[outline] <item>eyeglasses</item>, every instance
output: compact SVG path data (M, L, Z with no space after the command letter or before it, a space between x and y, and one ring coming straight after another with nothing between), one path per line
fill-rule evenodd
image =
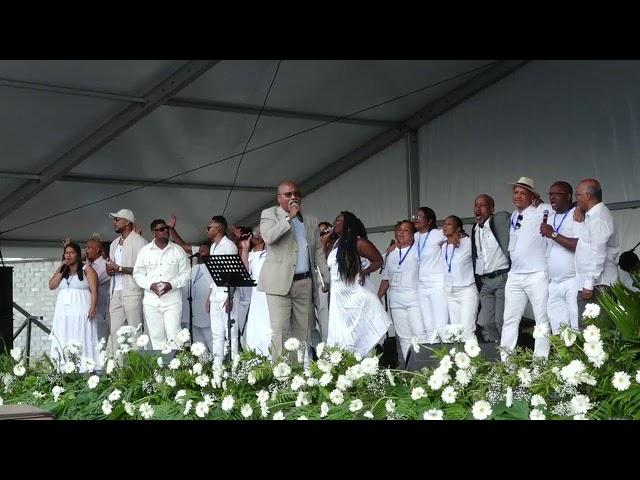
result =
M158 232L163 232L169 230L169 227L167 226L163 227L160 227L153 229L153 231Z
M292 198L293 194L294 195L297 197L302 197L301 192L296 190L297 191L293 191L278 193L278 195L282 195L287 198Z
M425 216L422 214L413 214L411 217L412 220L425 219Z

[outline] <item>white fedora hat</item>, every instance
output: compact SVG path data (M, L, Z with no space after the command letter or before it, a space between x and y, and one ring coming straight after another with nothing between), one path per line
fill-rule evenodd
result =
M518 186L525 188L529 190L534 193L536 193L534 181L533 179L526 177L522 176L524 177L520 177L518 181L514 183L509 183L509 185Z

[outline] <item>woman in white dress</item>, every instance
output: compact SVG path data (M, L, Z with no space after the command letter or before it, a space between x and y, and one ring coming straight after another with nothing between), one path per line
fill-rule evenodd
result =
M339 346L365 357L386 333L390 323L386 312L375 292L375 287L368 275L382 267L382 255L368 239L365 228L361 221L351 212L342 211L334 221L334 231L338 238L328 256L327 263L330 269L331 279L327 344Z
M262 355L269 356L269 347L271 343L271 327L269 313L267 303L266 294L257 290L256 287L252 287L249 309L245 330L245 339L247 348L253 350ZM266 245L260 234L259 227L255 227L251 237L240 242L240 255L246 267L253 279L257 282L267 254ZM252 244L253 247L249 253L249 249Z
M446 238L445 242L441 245L444 274L450 323L462 325L464 329L463 339L467 340L475 337L475 322L478 311L479 299L479 293L475 282L472 258L471 240L468 236L462 237L462 222L460 218L452 215L445 219L442 230Z
M98 285L97 274L91 266L82 267L80 246L74 243L69 243L64 248L63 263L54 273L49 282L49 290L58 289L58 293L52 325L50 357L59 368L65 363L63 352L65 346L70 342L82 343L80 372L86 371L92 368L87 368L85 359L90 359L97 363L98 357L97 347L98 343L97 326L95 321L96 308L98 297Z

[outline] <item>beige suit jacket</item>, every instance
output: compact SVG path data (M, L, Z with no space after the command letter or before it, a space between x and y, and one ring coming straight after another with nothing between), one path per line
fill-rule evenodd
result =
M293 282L293 277L297 259L298 247L292 227L287 218L287 214L279 205L262 211L260 225L261 234L267 246L267 255L258 282L257 289L268 294L279 295L285 295L289 293ZM316 264L320 269L323 280L328 287L330 280L326 259L320 241L317 218L303 213L306 236L308 245L310 266L312 273L314 297L316 297L318 277L316 269Z

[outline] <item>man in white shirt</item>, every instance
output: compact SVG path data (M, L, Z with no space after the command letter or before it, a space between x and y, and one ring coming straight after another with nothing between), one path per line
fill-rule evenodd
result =
M190 271L186 253L174 243L169 241L169 229L163 219L156 219L151 224L154 240L142 248L137 257L133 272L133 277L136 283L144 290L143 307L148 332L153 349L164 349L180 330L180 321L182 313L182 297L181 288L189 282Z
M505 296L505 287L510 266L508 246L509 239L510 217L509 213L505 211L494 213L495 205L493 198L486 194L481 194L476 197L474 204L474 214L477 222L472 228L471 236L472 248L472 255L475 273L481 283L480 296L481 309L478 315L477 324L482 327L482 334L485 341L494 342L499 342L501 337L503 321Z
M577 330L579 326L578 321L578 311L577 294L579 290L575 267L575 250L583 223L574 220L575 208L572 201L573 190L569 183L560 180L551 185L549 192L549 201L553 210L546 222L540 225L540 232L547 240L547 265L550 279L547 312L553 334L559 334L561 326L565 325Z
M126 324L136 327L143 322L142 289L137 285L132 276L135 263L139 252L147 243L145 239L134 230L135 217L132 211L127 209L122 209L117 212L108 214L113 220L114 230L120 235L111 244L109 250L109 258L107 262L107 273L111 276L109 313L110 317L110 328L113 350L116 350L115 337L120 327Z
M504 362L517 345L520 322L527 304L527 299L531 302L537 327L548 327L547 305L548 301L548 277L546 259L546 240L540 233L540 228L544 215L549 213L551 206L547 204L533 205L533 200L536 195L533 179L522 177L513 184L512 199L516 209L511 215L509 249L511 265L505 288L505 301L504 320L501 338L501 357ZM540 336L535 339L534 356L548 358L550 343L547 336Z
M233 322L231 330L231 354L234 359L238 354L238 325L237 320L238 300L235 296L235 289L231 288L231 302L228 301L226 287L218 287L213 280L210 285L210 294L206 301L206 308L210 313L212 336L212 352L215 365L222 365L225 354L225 340L228 335L228 312L230 311ZM213 216L207 228L209 239L212 243L210 249L210 255L238 255L237 245L226 236L228 225L226 219L222 216Z
M96 315L94 320L97 326L99 340L108 339L110 333L109 316L109 288L111 278L106 270L107 264L106 260L102 257L102 243L99 238L92 237L85 243L85 252L87 259L86 264L92 267L95 271L98 277L98 299L96 307Z
M576 271L581 291L578 300L580 317L587 302L597 302L597 298L600 293L608 290L613 283L618 279L618 272L616 262L619 252L619 243L614 221L611 213L602 201L602 189L598 181L594 179L584 179L578 185L576 191L576 199L578 207L585 215L584 226L575 253Z

